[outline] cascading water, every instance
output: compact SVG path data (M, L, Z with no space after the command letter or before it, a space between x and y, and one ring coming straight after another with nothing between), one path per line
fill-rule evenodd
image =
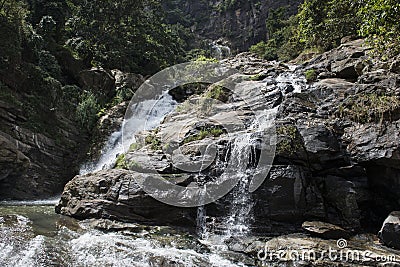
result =
M95 163L87 163L82 166L80 172L81 175L106 169L110 169L114 167L118 155L126 152L122 142L122 129L124 128L131 133L125 142L130 144L135 142L135 133L136 133L142 130L150 130L156 128L166 116L168 114L175 109L177 103L168 92L164 92L158 99L148 100L139 103L131 107L133 116L130 119L123 122L124 124L121 129L111 134L107 142L102 151L100 159ZM145 129L138 127L140 125L145 125Z
M249 132L241 134L235 138L231 151L231 157L235 161L233 166L237 166L235 172L238 177L239 182L231 194L232 200L228 215L225 219L224 225L223 225L225 237L242 237L250 234L250 226L253 219L252 209L254 204L252 198L249 188L253 172L251 165L256 161L256 149L258 137L258 133L262 133L267 129L273 125L277 111L277 107L270 110L266 110L256 117L249 128Z
M253 173L251 162L256 159L257 133L263 132L274 124L279 105L274 108L261 111L254 119L247 132L241 133L235 136L231 142L230 160L234 161L235 170L228 174L235 177L226 177L227 179L232 178L238 180L239 182L230 194L230 205L228 214L219 225L211 225L212 231L206 222L206 210L203 206L198 209L198 229L201 229L200 239L206 240L216 234L220 236L217 239L225 240L231 237L243 237L251 234L251 223L253 219L252 211L254 204L249 188ZM288 72L278 75L273 81L271 87L280 91L285 95L289 93L301 93L302 88L306 87L306 80L302 77L297 76L296 73ZM271 77L259 83L263 84L271 84ZM226 158L225 163L230 159ZM213 237L214 242L217 238Z

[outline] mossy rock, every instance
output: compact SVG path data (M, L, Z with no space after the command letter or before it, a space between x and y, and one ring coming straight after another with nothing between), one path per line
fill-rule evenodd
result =
M278 141L276 150L278 154L285 154L290 156L296 153L303 148L303 141L299 132L296 126L292 125L285 125L277 128Z

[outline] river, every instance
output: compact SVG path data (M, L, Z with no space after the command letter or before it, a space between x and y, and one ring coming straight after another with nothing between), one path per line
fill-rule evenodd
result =
M78 221L74 219L56 214L54 210L55 199L46 201L24 202L0 202L0 266L13 266L23 267L42 266L158 266L247 266L225 250L198 240L195 236L166 227L153 227L138 225L130 225L129 230L114 231L112 232L99 230L92 226L93 221Z

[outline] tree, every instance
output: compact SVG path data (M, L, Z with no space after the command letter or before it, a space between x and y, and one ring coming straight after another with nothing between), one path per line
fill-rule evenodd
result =
M341 38L350 35L356 35L359 27L360 21L357 15L359 5L358 1L350 0L306 0L301 6L297 16L299 20L299 26L300 42L302 42L309 48L320 48L323 50L327 50L339 45Z
M400 53L400 3L396 0L364 0L362 5L358 13L362 21L360 29L360 34L368 39L375 49L375 52L385 59L389 58Z
M23 37L23 33L25 21L28 12L25 5L23 1L15 0L0 0L0 45L0 69L3 70L11 66L17 65L21 59L21 45Z
M142 0L94 0L76 4L73 9L75 13L67 23L67 28L70 38L67 43L72 48L84 59L88 62L101 65L108 68L116 68L126 71L145 73L152 73L170 64L177 62L183 54L182 43L177 33L170 27L163 23L163 18L159 1L155 0L148 1Z
M268 32L268 40L265 42L261 42L251 47L250 51L267 60L278 60L288 61L298 56L303 49L303 47L298 38L298 20L296 16L288 18L286 6L274 10L270 10L266 21L266 25Z
M50 36L59 42L62 42L63 34L65 23L71 13L67 0L27 0L28 4L30 8L29 20L33 25L37 25L41 28L45 22L51 18L54 22L54 30L53 28Z

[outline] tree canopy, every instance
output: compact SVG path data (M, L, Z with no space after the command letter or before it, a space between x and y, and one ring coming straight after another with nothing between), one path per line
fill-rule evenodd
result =
M306 0L300 5L298 14L290 18L286 16L284 10L270 11L269 19L265 22L269 32L269 39L252 47L252 51L267 59L274 59L287 60L293 58L304 50L311 49L319 51L325 51L338 46L342 38L349 35L365 37L373 47L376 54L386 59L391 57L400 53L400 3L396 0Z
M94 64L102 64L108 68L117 68L124 71L140 72L145 73L154 72L161 68L178 61L184 55L183 42L173 28L164 23L159 1L129 0L94 0L81 2L72 5L73 15L67 22L66 27L68 39L66 44L77 52L80 57Z

